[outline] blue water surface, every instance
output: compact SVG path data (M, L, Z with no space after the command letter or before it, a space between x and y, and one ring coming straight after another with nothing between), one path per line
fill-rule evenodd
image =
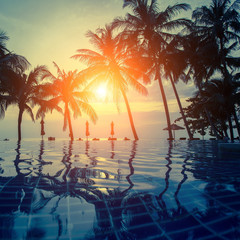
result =
M119 239L178 239L240 239L240 153L229 150L221 152L217 141L190 141L144 140L136 141L78 141L58 140L52 141L28 139L18 144L13 140L0 142L0 239Z

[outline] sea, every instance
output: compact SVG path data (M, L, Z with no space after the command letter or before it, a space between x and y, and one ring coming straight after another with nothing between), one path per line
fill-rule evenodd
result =
M97 141L58 139L52 141L37 139L24 139L19 143L15 140L0 141L0 239L76 239L97 240L170 239L178 240L187 239L240 239L240 155L239 146L222 150L219 145L223 142L215 140L186 140L144 139L137 141L117 139L113 141L105 139Z

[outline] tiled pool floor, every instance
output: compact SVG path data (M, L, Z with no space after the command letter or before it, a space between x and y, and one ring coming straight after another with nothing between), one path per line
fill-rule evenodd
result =
M0 239L130 239L240 239L240 164L238 158L220 159L214 155L215 147L209 143L198 142L194 144L178 143L169 147L166 142L161 151L154 144L147 146L141 142L115 143L114 147L108 143L94 143L83 151L84 143L74 143L70 145L58 142L54 143L45 142L44 148L36 150L40 142L32 143L31 150L27 149L28 143L20 147L15 151L11 151L11 146L7 145L0 152Z

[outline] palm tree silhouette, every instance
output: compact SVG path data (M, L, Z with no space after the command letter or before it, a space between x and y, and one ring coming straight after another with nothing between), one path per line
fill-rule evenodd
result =
M93 84L95 85L103 82L107 82L107 88L112 90L114 99L118 108L118 103L120 94L123 96L126 106L135 141L139 139L135 128L131 111L126 93L129 85L143 95L147 95L147 89L137 80L141 77L145 75L142 69L137 64L138 55L135 51L135 55L132 53L133 47L127 44L127 41L121 33L114 36L114 25L106 25L105 28L98 28L95 33L88 31L87 36L98 51L94 51L87 49L78 49L76 55L71 57L75 59L86 62L89 67L82 72L89 78L93 78Z
M173 18L176 14L182 10L187 10L191 7L186 4L177 4L173 6L166 7L165 11L159 12L157 2L153 0L148 4L148 1L144 0L125 0L123 6L124 7L130 7L133 11L133 15L128 13L125 18L119 18L115 19L114 24L118 26L122 26L127 27L128 31L126 31L132 35L137 35L138 45L146 50L152 61L152 69L150 70L155 76L155 80L158 80L159 85L164 105L167 122L169 137L171 139L173 138L171 128L171 122L165 92L163 87L162 78L160 73L161 69L161 63L160 65L162 55L161 52L165 49L168 44L168 41L173 38L174 34L171 34L170 31L190 23L185 19L178 19L174 20Z
M240 29L239 18L240 16L238 10L240 9L240 5L239 1L221 0L213 0L209 7L203 6L193 11L192 17L196 26L193 31L193 35L198 37L198 44L206 46L200 49L201 55L208 55L208 58L204 57L201 61L202 63L200 71L195 69L195 72L198 76L198 81L208 80L216 71L222 75L225 85L232 87L232 78L230 72L238 67L240 59L239 57L234 57L230 54L239 47L240 35L239 36ZM234 112L236 117L236 109L234 103L230 101L231 95L227 96L231 104L231 112ZM235 117L235 121L239 130L239 123L237 118ZM228 121L230 126L232 125L231 118L229 115ZM205 73L199 75L199 72ZM230 138L233 138L232 133ZM208 52L210 48L211 52ZM229 132L232 132L231 128Z
M238 104L239 94L237 91L240 85L237 79L239 74L237 74L232 76L233 80L231 85L227 84L222 78L212 78L207 81L209 82L204 83L202 88L201 95L201 103L203 106L207 105L210 113L214 122L219 125L218 129L221 129L224 133L226 137L228 137L227 130L227 122L228 120L231 139L233 140L234 138L232 123L231 118L232 116L238 118L234 114L236 113L232 108L232 104ZM239 135L240 133L239 128L237 128ZM216 109L216 105L219 107ZM223 138L223 134L222 135Z
M181 102L175 83L177 83L180 79L185 83L187 83L189 79L189 75L185 74L186 69L188 69L188 64L186 60L186 56L183 50L181 49L182 45L178 46L180 42L185 40L185 37L179 36L172 40L169 44L165 51L162 52L162 61L161 63L164 69L165 74L166 78L170 79L171 84L177 101L182 118L186 127L187 132L190 140L193 139L193 135L191 131L184 112L183 109Z
M74 140L70 113L70 109L72 109L74 118L82 115L82 111L89 115L90 119L95 123L97 119L97 115L92 107L89 103L89 99L93 97L92 93L84 89L82 91L78 91L80 87L86 83L84 78L76 70L67 72L66 74L64 70L60 70L59 66L54 62L54 66L57 68L57 72L58 76L56 78L52 73L48 72L48 78L52 78L53 82L45 85L46 90L42 93L44 97L48 97L52 96L53 97L50 101L56 105L63 102L64 106L64 119L63 130L66 130L68 123L70 140Z
M39 89L40 85L39 82L44 79L48 71L45 66L38 66L27 75L23 73L17 73L11 70L9 75L9 82L7 88L3 89L5 94L1 96L1 100L5 102L6 110L9 105L17 105L19 109L18 118L18 141L22 140L21 128L23 113L27 112L30 116L33 122L34 120L34 115L32 109L35 105L39 103Z
M4 70L10 69L17 73L24 72L29 66L30 65L26 58L20 55L15 54L9 51L6 47L6 41L9 40L9 39L5 32L1 31L0 32L0 72L1 70L0 79L2 85L2 81L6 80L6 77L4 73L3 75Z
M17 79L15 75L17 74L21 74L26 70L27 70L30 64L29 63L24 57L10 52L6 47L6 43L5 42L9 39L5 33L1 31L0 34L0 118L4 118L5 114L5 110L6 111L9 104L8 101L9 97L5 96L8 95L9 90L14 83Z

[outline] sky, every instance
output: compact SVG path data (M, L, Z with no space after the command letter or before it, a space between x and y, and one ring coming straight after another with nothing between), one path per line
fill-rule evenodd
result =
M89 42L85 35L88 30L94 31L99 27L104 27L104 25L111 22L115 17L124 16L129 9L122 9L123 0L13 0L0 0L0 30L5 31L10 38L7 42L7 48L12 51L27 58L31 65L31 69L39 65L46 65L53 74L57 74L52 64L54 60L60 67L66 71L78 69L81 70L85 67L77 61L69 58L75 54L77 49L83 48L94 49ZM166 125L164 109L158 83L154 81L151 85L147 86L149 94L147 98L139 95L130 88L127 94L132 112L136 129L140 138L167 138L167 131L162 130ZM124 103L120 102L120 112L118 112L115 104L111 102L106 102L100 99L98 103L92 103L98 115L98 120L96 125L90 122L90 137L110 137L110 123L114 120L115 132L115 137L121 138L126 136L133 139L132 133ZM16 107L10 107L7 111L4 119L0 120L0 139L17 137L17 111ZM45 120L45 127L46 137L50 136L61 137L68 137L68 131L62 132L63 120L63 116L56 113L47 116ZM40 137L40 121L32 122L27 114L23 115L22 134L23 138L36 137ZM176 100L169 82L164 81L164 85L169 105L170 116L172 122L180 116ZM176 86L184 107L188 104L184 101L193 94L195 90L193 83L184 84L180 82ZM90 119L84 114L83 116L73 121L74 138L85 137L85 122ZM209 1L190 0L186 0L185 3L189 3L193 9L204 4L208 5ZM181 2L176 0L162 1L158 1L160 9L164 9L168 6ZM181 130L176 133L176 137L186 137L186 130ZM187 13L185 13L180 17L191 17L191 10ZM178 122L179 125L183 126L183 122Z

